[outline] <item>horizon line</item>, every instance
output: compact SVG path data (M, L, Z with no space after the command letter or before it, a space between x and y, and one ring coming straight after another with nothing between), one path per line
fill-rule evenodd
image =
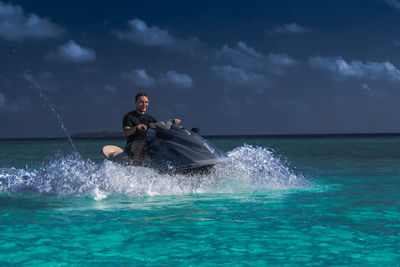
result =
M331 138L362 137L400 137L400 133L307 133L305 134L242 134L226 135L222 134L218 135L207 134L201 136L205 138L216 139L234 139L247 138L251 139L264 138ZM4 138L0 137L0 141L32 141L36 140L40 141L51 140L64 140L68 141L68 137L54 137L50 136L48 137L8 137ZM126 137L117 135L103 136L73 136L78 134L72 134L71 137L74 140L97 140L118 139L125 140Z

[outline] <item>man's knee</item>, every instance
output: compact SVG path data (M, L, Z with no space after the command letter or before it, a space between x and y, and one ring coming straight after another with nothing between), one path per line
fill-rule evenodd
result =
M139 139L141 140L136 140L130 144L129 148L127 149L128 153L136 159L140 159L143 155L144 149L146 144L146 140L142 139L144 140Z

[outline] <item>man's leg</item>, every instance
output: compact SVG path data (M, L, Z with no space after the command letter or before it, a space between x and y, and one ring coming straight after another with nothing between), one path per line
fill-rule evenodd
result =
M130 147L129 154L134 157L133 158L135 163L142 164L143 162L143 152L146 145L146 140L144 139L138 139L134 141L133 142Z

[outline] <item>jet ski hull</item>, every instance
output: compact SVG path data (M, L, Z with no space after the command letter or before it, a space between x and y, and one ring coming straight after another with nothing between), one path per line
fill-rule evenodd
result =
M153 168L160 172L189 174L198 173L208 173L215 164L225 161L227 158L226 154L220 149L207 141L195 132L188 130L181 126L174 125L167 127L162 125L158 127L153 125L154 132L148 134L146 150L145 148L141 162L136 162L124 151L120 148L115 146L106 146L102 148L102 153L105 158L111 161L124 165L138 165Z

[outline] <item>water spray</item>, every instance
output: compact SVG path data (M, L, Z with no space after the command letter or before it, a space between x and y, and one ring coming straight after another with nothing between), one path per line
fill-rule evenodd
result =
M23 73L23 78L30 83L33 87L38 93L43 102L44 105L48 107L56 118L62 130L67 137L72 147L74 153L77 153L77 150L70 135L67 130L60 116L57 112L55 108L55 105L50 102L47 96L44 91L44 88L38 84L32 74L28 72Z

